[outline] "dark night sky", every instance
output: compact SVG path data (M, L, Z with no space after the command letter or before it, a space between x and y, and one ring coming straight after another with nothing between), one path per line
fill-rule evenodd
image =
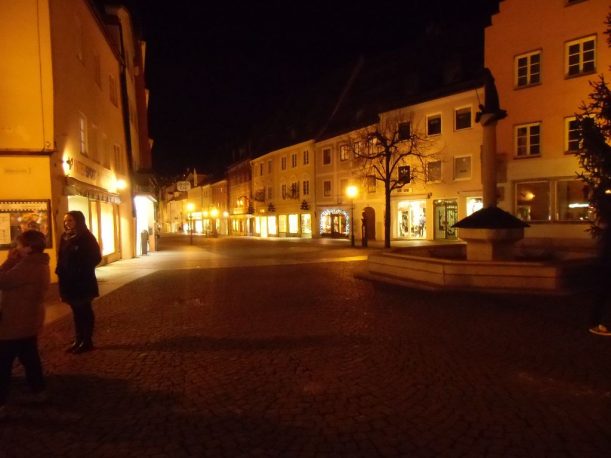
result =
M150 134L155 143L153 149L154 168L159 172L177 172L194 166L203 172L220 171L233 160L231 151L244 142L248 132L276 111L288 97L324 83L325 77L343 66L352 66L359 56L370 56L408 46L432 24L458 24L481 32L499 2L495 0L381 0L364 2L359 0L296 1L277 0L261 1L223 1L210 5L190 0L163 2L140 0L123 0L141 25L147 45L146 81L150 90L149 117ZM477 34L475 46L480 46L482 33Z

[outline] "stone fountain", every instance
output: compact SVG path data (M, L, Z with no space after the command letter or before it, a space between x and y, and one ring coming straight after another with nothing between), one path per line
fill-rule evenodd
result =
M445 290L463 290L492 292L560 294L570 292L587 284L589 263L583 260L559 259L538 260L516 259L513 245L524 237L524 229L530 225L497 207L496 154L496 123L506 117L506 111L500 108L498 95L491 71L485 70L485 104L480 106L476 119L483 127L482 156L482 166L483 208L455 224L459 237L465 243L449 245L417 247L379 253L368 257L367 270L361 277L379 282L397 284L420 289Z

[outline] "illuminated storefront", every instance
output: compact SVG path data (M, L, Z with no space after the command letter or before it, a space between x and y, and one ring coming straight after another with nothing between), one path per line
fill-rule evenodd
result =
M434 233L435 239L446 240L452 240L457 239L457 230L453 226L458 220L458 202L454 199L442 199L434 201Z
M322 211L320 218L320 232L321 236L334 237L348 237L350 233L350 215L348 211L338 208L330 208Z
M466 216L469 216L475 212L483 208L483 199L480 197L468 197L466 200Z
M410 200L408 201L402 201L398 203L398 212L397 219L398 229L397 233L399 238L412 239L427 239L426 224L426 200Z

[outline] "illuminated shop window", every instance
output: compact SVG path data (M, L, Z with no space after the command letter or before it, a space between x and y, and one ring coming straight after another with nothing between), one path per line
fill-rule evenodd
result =
M550 185L549 181L536 181L534 182L522 182L516 184L516 216L525 221L551 221L551 204Z
M297 234L299 231L299 215L297 214L289 214L288 217L288 232L292 234Z

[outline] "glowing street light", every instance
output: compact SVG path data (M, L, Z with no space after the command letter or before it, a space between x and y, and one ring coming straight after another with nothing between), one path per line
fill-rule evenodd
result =
M192 213L194 209L194 204L189 202L187 205L188 217L189 225L190 243L192 246L193 242L193 215Z
M212 225L213 237L217 237L218 233L217 234L216 222L216 218L217 218L219 214L219 210L216 208L212 208L210 211L210 215L212 219Z
M348 185L345 190L346 196L351 199L351 219L350 223L351 241L351 246L354 247L355 245L354 222L354 199L358 194L358 187L354 185Z

